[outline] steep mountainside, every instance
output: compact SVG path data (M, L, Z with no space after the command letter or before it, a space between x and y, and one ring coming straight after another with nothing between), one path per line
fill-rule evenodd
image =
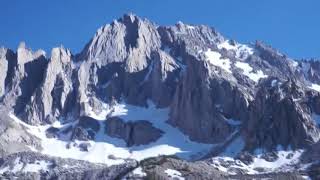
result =
M54 177L81 179L93 177L138 179L144 176L160 179L178 178L182 179L243 178L300 178L308 176L317 178L319 158L317 154L320 135L320 61L294 60L260 41L246 45L225 38L213 28L204 25L192 26L179 22L173 26L160 26L131 13L100 28L79 54L74 54L62 47L54 48L49 58L42 49L34 52L22 42L16 52L5 48L0 48L0 110L2 114L0 131L0 147L2 158L0 162L0 171L5 178L24 177L49 179ZM170 157L160 157L151 159L160 155L175 155L177 159ZM85 164L80 160L89 161L93 165ZM80 167L77 171L70 167Z

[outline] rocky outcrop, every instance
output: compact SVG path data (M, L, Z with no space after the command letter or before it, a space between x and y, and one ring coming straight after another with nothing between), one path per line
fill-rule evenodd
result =
M315 83L320 83L320 64L319 60L312 59L310 60L302 60L299 64L299 65L301 68L301 73L308 79L312 82Z
M100 129L100 123L96 120L90 117L85 116L81 116L79 119L79 121L76 125L72 131L71 140L76 140L74 139L85 141L90 140L94 140L95 138L95 136Z
M210 76L206 64L202 61L198 61L190 57L187 66L188 66L187 71L181 83L178 85L174 99L171 106L171 112L170 123L178 127L192 138L198 141L209 143L215 143L223 141L234 131L233 127L228 124L226 120L230 118L245 121L248 103L248 96L246 91L231 81L220 76L216 75Z
M6 81L11 83L8 86L8 91L4 99L4 104L10 107L14 107L14 112L19 115L21 114L28 103L31 99L32 95L42 82L44 72L46 67L47 61L45 57L45 52L41 50L34 52L27 48L25 44L21 43L17 51L17 57L15 65L14 63L13 71L12 80ZM25 120L30 122L33 120Z
M81 66L78 75L80 102L85 101L87 92L85 90L89 87L100 92L109 92L107 97L103 97L108 100L113 96L118 98L122 95L126 96L130 102L142 104L141 99L145 101L146 98L141 95L139 97L137 92L139 88L141 89L140 85L148 71L147 67L148 67L151 61L151 54L159 48L160 44L160 38L154 25L147 20L138 18L137 16L130 14L98 30L94 38L87 44L85 48L77 58L80 61L86 61ZM138 97L134 99L132 96Z
M122 177L137 166L137 162L128 160L125 164L111 166L109 167L103 164L96 164L83 161L68 159L64 159L47 156L32 152L21 152L4 157L0 159L1 163L0 164L1 175L0 176L1 179L64 179L80 180L99 179L117 179ZM14 173L9 171L14 169Z
M72 56L69 50L65 50L64 48L54 48L51 53L51 57L47 66L46 69L43 80L40 86L32 97L30 104L26 107L23 119L25 119L33 123L48 123L53 122L62 117L66 117L69 113L71 114L76 101L76 98L73 91L74 86L72 81L73 75L73 71Z
M305 175L304 173L294 172L289 172L265 173L249 175L240 173L238 174L231 175L214 168L209 164L203 161L199 162L189 162L177 159L173 157L155 157L157 158L152 158L144 160L140 163L142 171L146 175L141 178L161 180L165 179L188 179L192 180L201 179L207 180L212 179L222 179L220 180L229 179L237 179L241 180L252 179L283 179L302 180Z
M174 179L174 176L177 178L177 176L181 178L190 179L228 179L227 174L220 172L204 162L189 163L175 158L169 157L158 157L156 158L152 158L145 160L141 162L141 166L143 170L146 174L146 179L170 179L170 178ZM166 170L171 170L175 171L177 175L173 175Z
M279 83L277 80L273 80L274 84L272 87L271 80L264 83L258 91L254 101L249 108L249 118L244 131L247 136L247 146L252 147L262 147L270 150L275 149L277 145L281 145L284 147L295 148L293 149L305 147L319 141L319 130L315 122L310 115L311 109L307 104L308 100L302 87L294 81L289 80L283 83Z
M17 62L17 58L15 53L9 49L8 49L1 47L0 50L0 65L1 69L0 82L0 96L1 98L5 95L6 91L10 85L11 85L14 72L14 67Z
M0 114L1 112L0 121L0 157L3 157L10 154L19 152L24 151L30 151L32 146L33 147L37 149L41 149L40 141L29 133L27 129L19 124L11 118L10 118L8 114L9 114L8 110L4 107L0 105Z
M3 48L0 48L0 67L1 71L0 78L0 97L2 97L5 92L5 81L7 76L8 68L8 61L6 55L7 57L7 49Z
M112 117L105 121L105 133L110 136L122 139L127 143L127 146L142 145L148 144L155 141L160 138L163 132L160 130L152 126L151 122L141 120L132 122L131 121L127 122L125 122L121 119L117 117Z

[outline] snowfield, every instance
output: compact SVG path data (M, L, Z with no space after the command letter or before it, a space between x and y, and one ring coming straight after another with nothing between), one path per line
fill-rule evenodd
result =
M124 140L110 137L103 132L104 127L103 118L107 114L111 112L107 105L103 105L104 109L100 114L96 114L92 111L88 112L90 116L100 121L101 128L97 134L94 141L84 141L90 143L91 146L88 150L88 152L81 151L77 145L83 142L79 141L70 142L68 138L70 134L58 139L54 138L47 138L45 132L52 125L38 126L32 126L25 123L11 113L10 117L21 124L27 127L29 133L33 134L40 139L43 149L41 153L53 156L65 158L71 158L80 160L84 160L95 163L103 163L108 165L112 165L124 163L126 158L141 160L151 157L155 157L161 155L176 155L181 158L188 159L198 158L206 154L214 145L194 142L176 128L175 128L165 122L168 120L168 108L160 109L156 108L154 104L149 100L149 107L141 107L120 103L115 106L113 112L109 116L117 116L126 121L147 120L153 124L153 126L163 131L164 133L158 140L147 145L143 145L130 147L126 147L126 144ZM76 123L77 121L65 124L61 124L55 121L54 126L64 128Z
M253 54L255 50L247 45L237 43L233 44L229 41L231 40L227 40L219 44L218 45L218 49L223 49L230 50L235 52L235 57L241 59L246 59L248 56Z
M214 66L219 67L227 72L232 74L231 67L232 62L227 58L222 58L220 53L209 49L204 53L206 57L206 61L210 63L210 64ZM244 75L246 76L253 81L257 83L261 78L265 78L269 76L264 74L262 70L254 70L248 63L240 61L236 61L235 63L234 61L234 66L242 70ZM225 48L239 51L243 53L247 52L244 54L249 55L253 53L252 50L243 47L243 48L237 47L230 45L224 45L219 48ZM244 49L242 48L246 49L241 51L236 48ZM240 57L237 58L241 59Z
M227 58L221 58L221 54L220 53L215 51L211 51L209 48L205 53L205 55L207 58L206 60L211 64L218 67L222 68L224 70L229 73L233 73L232 72L230 69L231 67L231 63L229 59Z
M259 70L255 73L254 71L253 73L253 69L248 63L242 62L237 62L236 61L235 66L243 71L243 74L252 80L257 83L261 78L265 78L268 77L268 76L264 74L261 70Z

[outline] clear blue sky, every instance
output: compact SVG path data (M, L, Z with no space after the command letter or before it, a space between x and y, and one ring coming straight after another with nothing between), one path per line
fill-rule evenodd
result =
M175 24L178 20L192 24L207 24L214 27L225 36L244 43L262 40L285 53L294 58L311 57L320 58L320 0L314 0L198 0L81 0L1 0L0 7L0 45L14 49L17 47L20 41L25 41L30 48L35 49L41 48L49 52L52 47L63 45L67 48L71 49L73 53L78 53L94 34L99 27L120 17L127 12L132 12L140 16L145 17L161 25Z

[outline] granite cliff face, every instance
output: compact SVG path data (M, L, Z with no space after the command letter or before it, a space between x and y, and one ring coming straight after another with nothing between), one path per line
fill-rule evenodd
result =
M83 159L85 153L98 149L101 154L96 156L107 156L105 151L98 148L102 144L109 143L127 150L117 157L107 157L110 161L119 163L120 159L131 158L139 160L164 153L156 152L140 157L138 152L145 148L160 147L164 144L179 149L181 153L194 148L194 143L201 144L194 154L186 159L208 158L228 152L232 149L232 158L241 157L241 153L253 154L259 150L266 152L273 152L280 149L292 151L314 147L319 140L320 106L320 66L318 61L294 60L260 41L247 45L226 39L213 28L204 25L192 26L180 22L173 26L159 26L131 13L100 28L79 54L74 54L62 47L52 49L50 58L41 50L34 52L22 42L16 52L5 48L0 48L0 90L1 112L5 113L0 141L6 142L10 148L1 147L4 155L30 149L55 156L48 148L48 142L64 144L64 150L82 149L76 158ZM20 131L14 140L18 145L11 143L5 135L9 131ZM23 124L11 130L6 129L11 121ZM175 132L179 132L180 137L188 138L175 140ZM177 150L170 154L179 154Z

